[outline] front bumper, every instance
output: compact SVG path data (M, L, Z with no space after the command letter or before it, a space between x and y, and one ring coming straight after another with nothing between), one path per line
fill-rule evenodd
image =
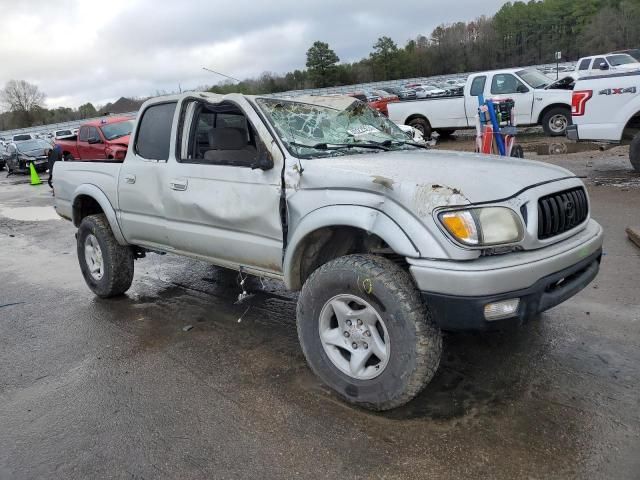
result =
M542 278L529 288L496 295L474 297L452 296L422 292L423 299L433 314L436 321L442 330L457 331L488 330L523 323L536 315L562 303L582 290L597 276L603 251L599 250L577 264L571 267ZM484 311L486 305L515 298L521 299L518 308L514 315L505 319L490 321L485 318Z
M578 129L578 125L569 125L566 130L566 134L567 138L574 141L578 141L579 139Z
M558 243L541 249L480 258L472 261L449 262L418 259L407 259L413 279L441 327L450 330L484 330L496 325L527 319L564 301L574 295L595 278L602 253L603 233L601 225L590 219L585 228L576 235ZM509 320L497 322L486 321L484 317L484 305L512 298L520 298L521 302L517 311ZM555 285L563 279L562 285Z

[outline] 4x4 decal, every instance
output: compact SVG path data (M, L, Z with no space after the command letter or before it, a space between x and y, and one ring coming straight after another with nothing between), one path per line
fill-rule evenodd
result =
M623 94L630 93L634 94L638 92L636 87L629 87L627 88L620 88L604 89L600 91L599 90L599 95L618 95Z

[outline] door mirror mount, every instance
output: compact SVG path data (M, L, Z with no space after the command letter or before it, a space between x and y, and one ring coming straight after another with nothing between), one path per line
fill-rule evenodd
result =
M272 154L268 150L262 141L258 141L257 158L255 163L250 167L253 169L260 169L264 171L270 170L274 167L274 163Z

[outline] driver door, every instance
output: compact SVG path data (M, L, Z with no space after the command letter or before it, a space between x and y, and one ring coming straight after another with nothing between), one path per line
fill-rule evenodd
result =
M271 152L272 138L247 101L240 96L237 101L212 104L198 100L185 101L182 105L184 122L178 126L181 132L182 144L177 150L177 157L170 160L168 167L168 180L165 204L169 240L176 251L203 257L217 264L232 267L242 266L279 275L282 271L283 230L280 214L282 157L278 152ZM268 155L273 155L274 167L264 170L256 167L257 156L267 153L265 145L269 146Z
M510 73L500 73L494 75L491 82L490 93L489 98L510 98L514 100L515 104L515 116L518 125L529 125L537 122L532 122L532 112L534 97L534 90L526 85L514 75Z

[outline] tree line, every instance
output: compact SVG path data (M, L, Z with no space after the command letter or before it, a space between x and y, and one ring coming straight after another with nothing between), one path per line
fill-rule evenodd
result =
M256 78L245 80L239 83L225 82L211 87L210 91L220 93L238 92L250 94L271 93L290 90L354 84L417 77L422 77L555 62L555 52L560 51L564 61L573 61L582 56L627 48L640 47L640 28L635 27L640 14L640 0L532 0L528 2L508 2L492 17L481 16L472 21L441 25L434 29L429 36L420 35L400 46L388 36L379 37L367 57L352 63L340 63L338 54L326 42L316 41L307 52L306 69L293 71L282 75L267 72Z
M326 42L317 41L307 50L305 68L282 74L266 72L258 77L236 82L227 81L208 88L210 92L229 93L262 94L309 88L347 85L377 81L467 72L514 66L550 63L555 61L555 52L562 51L563 60L575 60L581 56L626 48L640 47L640 30L635 24L640 15L640 0L532 0L528 2L508 2L492 17L483 16L469 22L460 22L438 26L428 36L420 35L400 46L390 37L382 36L375 42L370 53L359 61L341 63L339 56ZM7 111L0 114L0 130L82 119L109 111L110 105L96 109L90 102L76 109L64 108L44 109L44 94L35 86L23 81L11 80L0 93L0 101Z

